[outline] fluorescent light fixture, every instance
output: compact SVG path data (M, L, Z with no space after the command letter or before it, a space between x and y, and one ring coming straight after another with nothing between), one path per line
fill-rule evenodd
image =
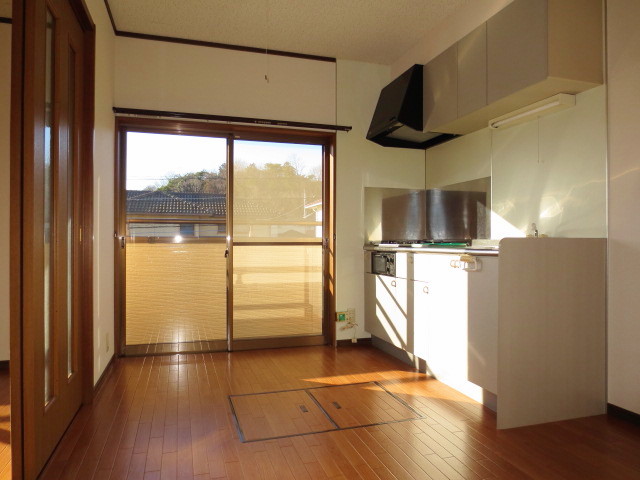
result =
M561 110L571 107L575 105L575 95L569 94L559 94L554 96L527 106L505 115L496 118L489 121L489 127L493 129L503 128L515 125Z

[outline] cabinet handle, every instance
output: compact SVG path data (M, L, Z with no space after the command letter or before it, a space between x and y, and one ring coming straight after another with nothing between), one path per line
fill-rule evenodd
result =
M394 287L396 287L396 282L395 280L391 282L391 286Z
M423 289L423 293L428 294L429 292L429 288L428 286L424 286Z

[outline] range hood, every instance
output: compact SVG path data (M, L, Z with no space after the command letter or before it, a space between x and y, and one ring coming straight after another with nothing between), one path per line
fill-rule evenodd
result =
M456 135L433 132L424 132L425 119L429 112L423 112L423 66L416 64L385 87L381 91L367 135L367 139L383 146L419 149L425 149L456 137Z

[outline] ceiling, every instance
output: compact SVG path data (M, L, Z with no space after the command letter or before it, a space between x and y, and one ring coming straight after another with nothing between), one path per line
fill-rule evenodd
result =
M385 64L391 64L450 15L474 0L108 0L117 30L123 31L253 47ZM11 0L0 0L0 17L11 17Z
M451 14L468 4L472 0L180 0L108 0L117 29L122 31L166 36L332 57L384 64L392 63Z

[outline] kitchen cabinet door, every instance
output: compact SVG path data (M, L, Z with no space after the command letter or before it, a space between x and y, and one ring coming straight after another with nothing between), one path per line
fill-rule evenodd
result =
M458 119L487 105L487 24L484 23L478 27L458 42L457 64L458 74Z
M468 273L460 269L455 269L449 265L450 261L460 257L438 254L437 279L429 284L429 297L428 306L429 312L426 317L427 353L426 358L428 371L438 379L451 386L458 389L467 382L468 366L467 342L468 338L468 298L467 277Z
M413 327L414 333L413 337L414 343L413 354L425 361L428 357L428 337L427 333L428 325L427 326L431 308L429 302L430 298L429 291L429 283L420 281L410 281L409 285L413 292Z
M425 121L425 131L438 131L438 128L457 119L457 45L456 43L424 66L423 97L423 113Z
M498 348L498 257L479 257L480 271L468 273L468 380L484 389L497 394Z
M382 275L365 274L365 327L368 332L397 347L410 352L413 350L413 321L412 316L413 292L407 290L408 280Z
M548 10L547 0L516 0L488 20L487 24L488 100L489 104L543 80L548 77Z

